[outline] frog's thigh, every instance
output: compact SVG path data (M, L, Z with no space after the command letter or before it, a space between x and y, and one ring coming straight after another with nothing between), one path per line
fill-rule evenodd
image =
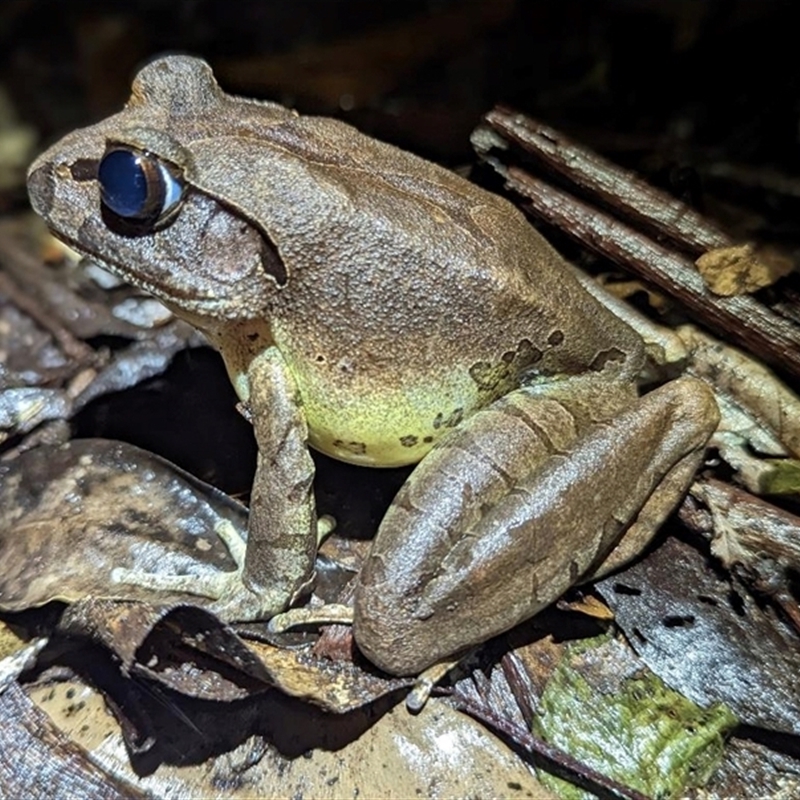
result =
M554 600L607 554L627 527L647 505L655 489L666 479L672 501L658 503L659 510L669 507L684 490L719 416L712 395L702 382L683 378L652 392L601 421L592 421L592 403L583 395L574 402L567 380L548 395L534 388L517 390L467 421L425 459L401 489L385 517L361 575L355 601L355 637L361 649L376 664L395 674L416 674L430 664L512 627ZM596 406L605 417L614 405L607 397L599 396Z

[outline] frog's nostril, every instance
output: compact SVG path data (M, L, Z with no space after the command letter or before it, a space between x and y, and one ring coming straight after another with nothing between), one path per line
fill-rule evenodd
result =
M31 205L35 212L41 215L47 215L52 207L55 189L52 165L48 163L35 168L29 173L27 181L29 197Z

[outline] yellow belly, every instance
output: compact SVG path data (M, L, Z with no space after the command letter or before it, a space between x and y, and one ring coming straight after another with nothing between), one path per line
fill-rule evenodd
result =
M481 405L492 399L479 386L463 365L435 365L436 373L409 368L401 374L399 365L344 376L320 366L311 358L294 358L286 361L297 383L309 429L309 444L319 451L345 462L378 467L393 467L417 463L438 440ZM232 382L241 400L246 403L249 397L248 364L270 338L264 323L252 322L249 329L241 326L215 337L207 331L222 352Z
M299 386L309 427L309 442L316 449L338 459L351 463L380 467L392 467L417 463L438 440L479 406L479 398L476 385L465 372L442 377L437 384L411 385L400 388L372 387L343 396L340 392L321 392L322 387L304 385L301 377Z

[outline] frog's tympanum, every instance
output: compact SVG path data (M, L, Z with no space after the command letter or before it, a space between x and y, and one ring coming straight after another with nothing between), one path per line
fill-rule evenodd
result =
M309 446L347 462L380 467L420 462L395 499L380 527L357 584L354 617L355 641L372 662L394 674L411 674L512 627L551 602L570 586L603 566L615 545L630 553L657 528L687 488L719 416L710 390L694 379L675 380L639 398L635 385L645 357L640 337L581 288L561 259L510 203L425 160L364 135L341 121L300 115L277 104L231 97L220 91L207 64L195 58L173 56L153 61L138 74L123 112L69 135L38 158L29 171L31 203L60 239L156 296L203 332L221 353L254 430L260 453L252 493L246 553L239 570L208 586L195 577L132 575L129 579L218 598L217 609L226 619L270 618L304 594L312 581L317 532Z

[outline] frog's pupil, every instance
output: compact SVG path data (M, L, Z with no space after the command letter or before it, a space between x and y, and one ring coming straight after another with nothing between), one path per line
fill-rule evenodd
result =
M147 204L148 196L148 183L146 173L141 162L141 154L124 150L115 150L106 154L100 162L98 173L102 201L111 211L124 218L135 218L141 216Z

